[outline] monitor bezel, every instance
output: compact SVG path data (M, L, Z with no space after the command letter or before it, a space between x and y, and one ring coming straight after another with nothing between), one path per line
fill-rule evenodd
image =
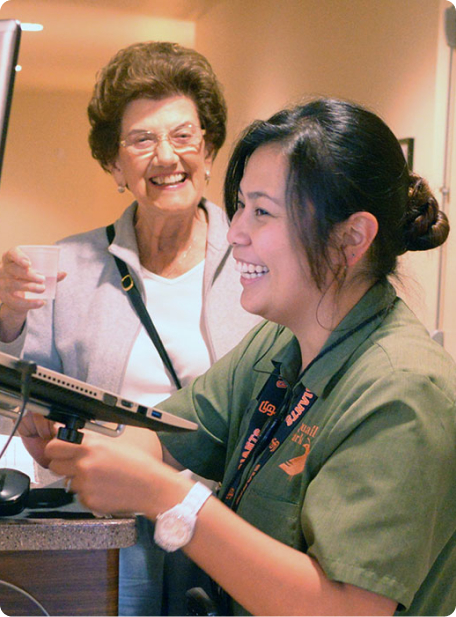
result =
M19 51L21 32L22 32L20 22L12 19L0 20L0 181L3 164L13 94Z

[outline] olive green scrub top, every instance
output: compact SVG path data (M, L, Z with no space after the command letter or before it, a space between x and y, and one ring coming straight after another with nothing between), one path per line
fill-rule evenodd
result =
M329 579L352 584L397 601L399 615L449 615L456 607L456 365L447 353L434 341L387 281L374 285L330 335L317 359L300 374L301 358L297 340L287 328L266 321L258 326L231 352L190 385L160 404L160 408L198 422L198 432L160 435L161 442L180 463L199 474L222 482L222 490L237 466L256 399L275 366L291 390L305 386L319 398L246 488L236 512L258 529L316 559ZM245 466L244 481L255 462L255 456L250 456ZM246 610L233 602L234 614L246 614Z

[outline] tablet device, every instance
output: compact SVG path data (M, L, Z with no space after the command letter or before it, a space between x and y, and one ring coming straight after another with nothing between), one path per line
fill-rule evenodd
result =
M157 431L180 431L197 430L197 424L153 407L148 407L122 397L116 394L30 362L0 352L0 414L14 419L18 414L17 408L21 403L24 369L31 372L29 397L26 408L31 411L41 413L51 420L62 423L77 431L84 426L102 433L113 435L118 434L119 430L108 427L103 423L112 423L120 426L127 425L147 428Z

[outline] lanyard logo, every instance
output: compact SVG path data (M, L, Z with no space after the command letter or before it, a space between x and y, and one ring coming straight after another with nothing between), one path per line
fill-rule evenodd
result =
M272 402L266 401L262 401L258 408L260 412L265 414L270 417L274 415L276 411L276 406L271 403Z
M303 395L300 400L291 413L286 416L285 421L287 426L291 427L295 421L299 419L302 415L309 407L313 398L316 396L306 388Z
M259 428L255 428L251 434L248 438L244 446L243 452L238 465L238 469L240 469L255 446L258 440L260 433L261 432Z

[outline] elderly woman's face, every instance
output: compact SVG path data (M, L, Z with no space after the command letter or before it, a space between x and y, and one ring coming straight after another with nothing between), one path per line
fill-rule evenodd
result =
M206 170L210 171L212 160L202 135L196 106L192 100L183 95L158 100L143 98L134 100L127 105L121 122L121 144L119 148L118 157L112 169L112 173L118 185L127 186L141 206L155 209L159 211L179 211L196 208L202 197L206 182L205 176Z

